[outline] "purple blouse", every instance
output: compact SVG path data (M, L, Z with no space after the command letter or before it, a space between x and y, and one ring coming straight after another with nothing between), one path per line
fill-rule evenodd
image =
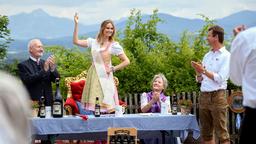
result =
M160 103L158 102L154 103L153 102L151 109L150 109L146 112L150 113L148 112L156 113L160 112L161 108L160 107ZM153 92L152 91L147 93L146 94L148 102L152 100ZM165 102L166 98L166 97L163 93L163 91L160 95L160 100L164 102Z

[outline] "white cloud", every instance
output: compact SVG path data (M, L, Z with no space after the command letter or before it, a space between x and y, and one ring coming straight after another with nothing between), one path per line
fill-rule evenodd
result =
M7 3L11 5L27 6L30 5L28 6L37 5L44 5L42 6L53 5L63 7L78 6L84 3L89 3L94 1L88 0L73 0L75 1L69 0L54 0L56 1L52 0L7 0L9 1L5 0L0 0L0 3L3 4L3 3L7 4ZM102 0L97 0L97 2L99 2Z
M0 14L6 15L10 16L22 12L30 12L36 9L41 8L52 16L63 17L67 18L72 19L75 12L79 12L80 18L80 22L86 24L92 24L101 22L102 20L110 18L111 19L116 20L129 15L132 8L140 9L143 14L152 14L153 9L158 9L160 13L166 13L177 16L181 17L190 18L201 18L196 14L203 14L211 18L220 18L242 10L256 10L256 5L255 0L213 0L215 1L209 0L142 0L138 1L124 0L93 0L95 1L87 0L65 0L59 1L45 0L41 1L29 0L0 0Z

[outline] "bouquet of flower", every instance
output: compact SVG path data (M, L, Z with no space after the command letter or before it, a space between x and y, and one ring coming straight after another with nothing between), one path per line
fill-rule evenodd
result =
M31 101L31 105L32 111L31 116L33 117L37 117L38 116L39 108L40 106L38 101Z
M32 109L40 108L39 107L39 102L37 101L31 101L31 105Z
M183 107L188 108L192 108L193 103L192 102L190 99L182 99L180 100L179 100L178 104Z

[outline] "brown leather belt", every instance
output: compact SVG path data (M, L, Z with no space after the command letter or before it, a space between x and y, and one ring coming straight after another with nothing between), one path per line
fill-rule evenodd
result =
M217 90L208 92L202 92L202 94L215 94L219 92L225 91L225 89L221 89Z

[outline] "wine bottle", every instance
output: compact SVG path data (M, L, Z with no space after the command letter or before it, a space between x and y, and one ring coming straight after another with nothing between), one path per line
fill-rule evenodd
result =
M45 102L45 97L42 95L40 99L39 105L40 103L39 110L39 117L41 118L45 118L46 117L46 113Z
M52 112L53 117L63 117L63 103L61 94L59 86L59 78L56 78L56 87L55 98L53 103Z
M95 117L100 117L100 108L99 99L100 98L96 97L95 106L95 112L94 113Z
M136 141L135 137L136 136L130 136L129 144L135 144L135 139Z
M177 102L177 97L175 96L173 96L173 100L172 109L172 115L177 115L177 105L178 107Z
M115 144L115 135L111 135L113 136L110 136L110 141L109 139L110 143L111 144Z

